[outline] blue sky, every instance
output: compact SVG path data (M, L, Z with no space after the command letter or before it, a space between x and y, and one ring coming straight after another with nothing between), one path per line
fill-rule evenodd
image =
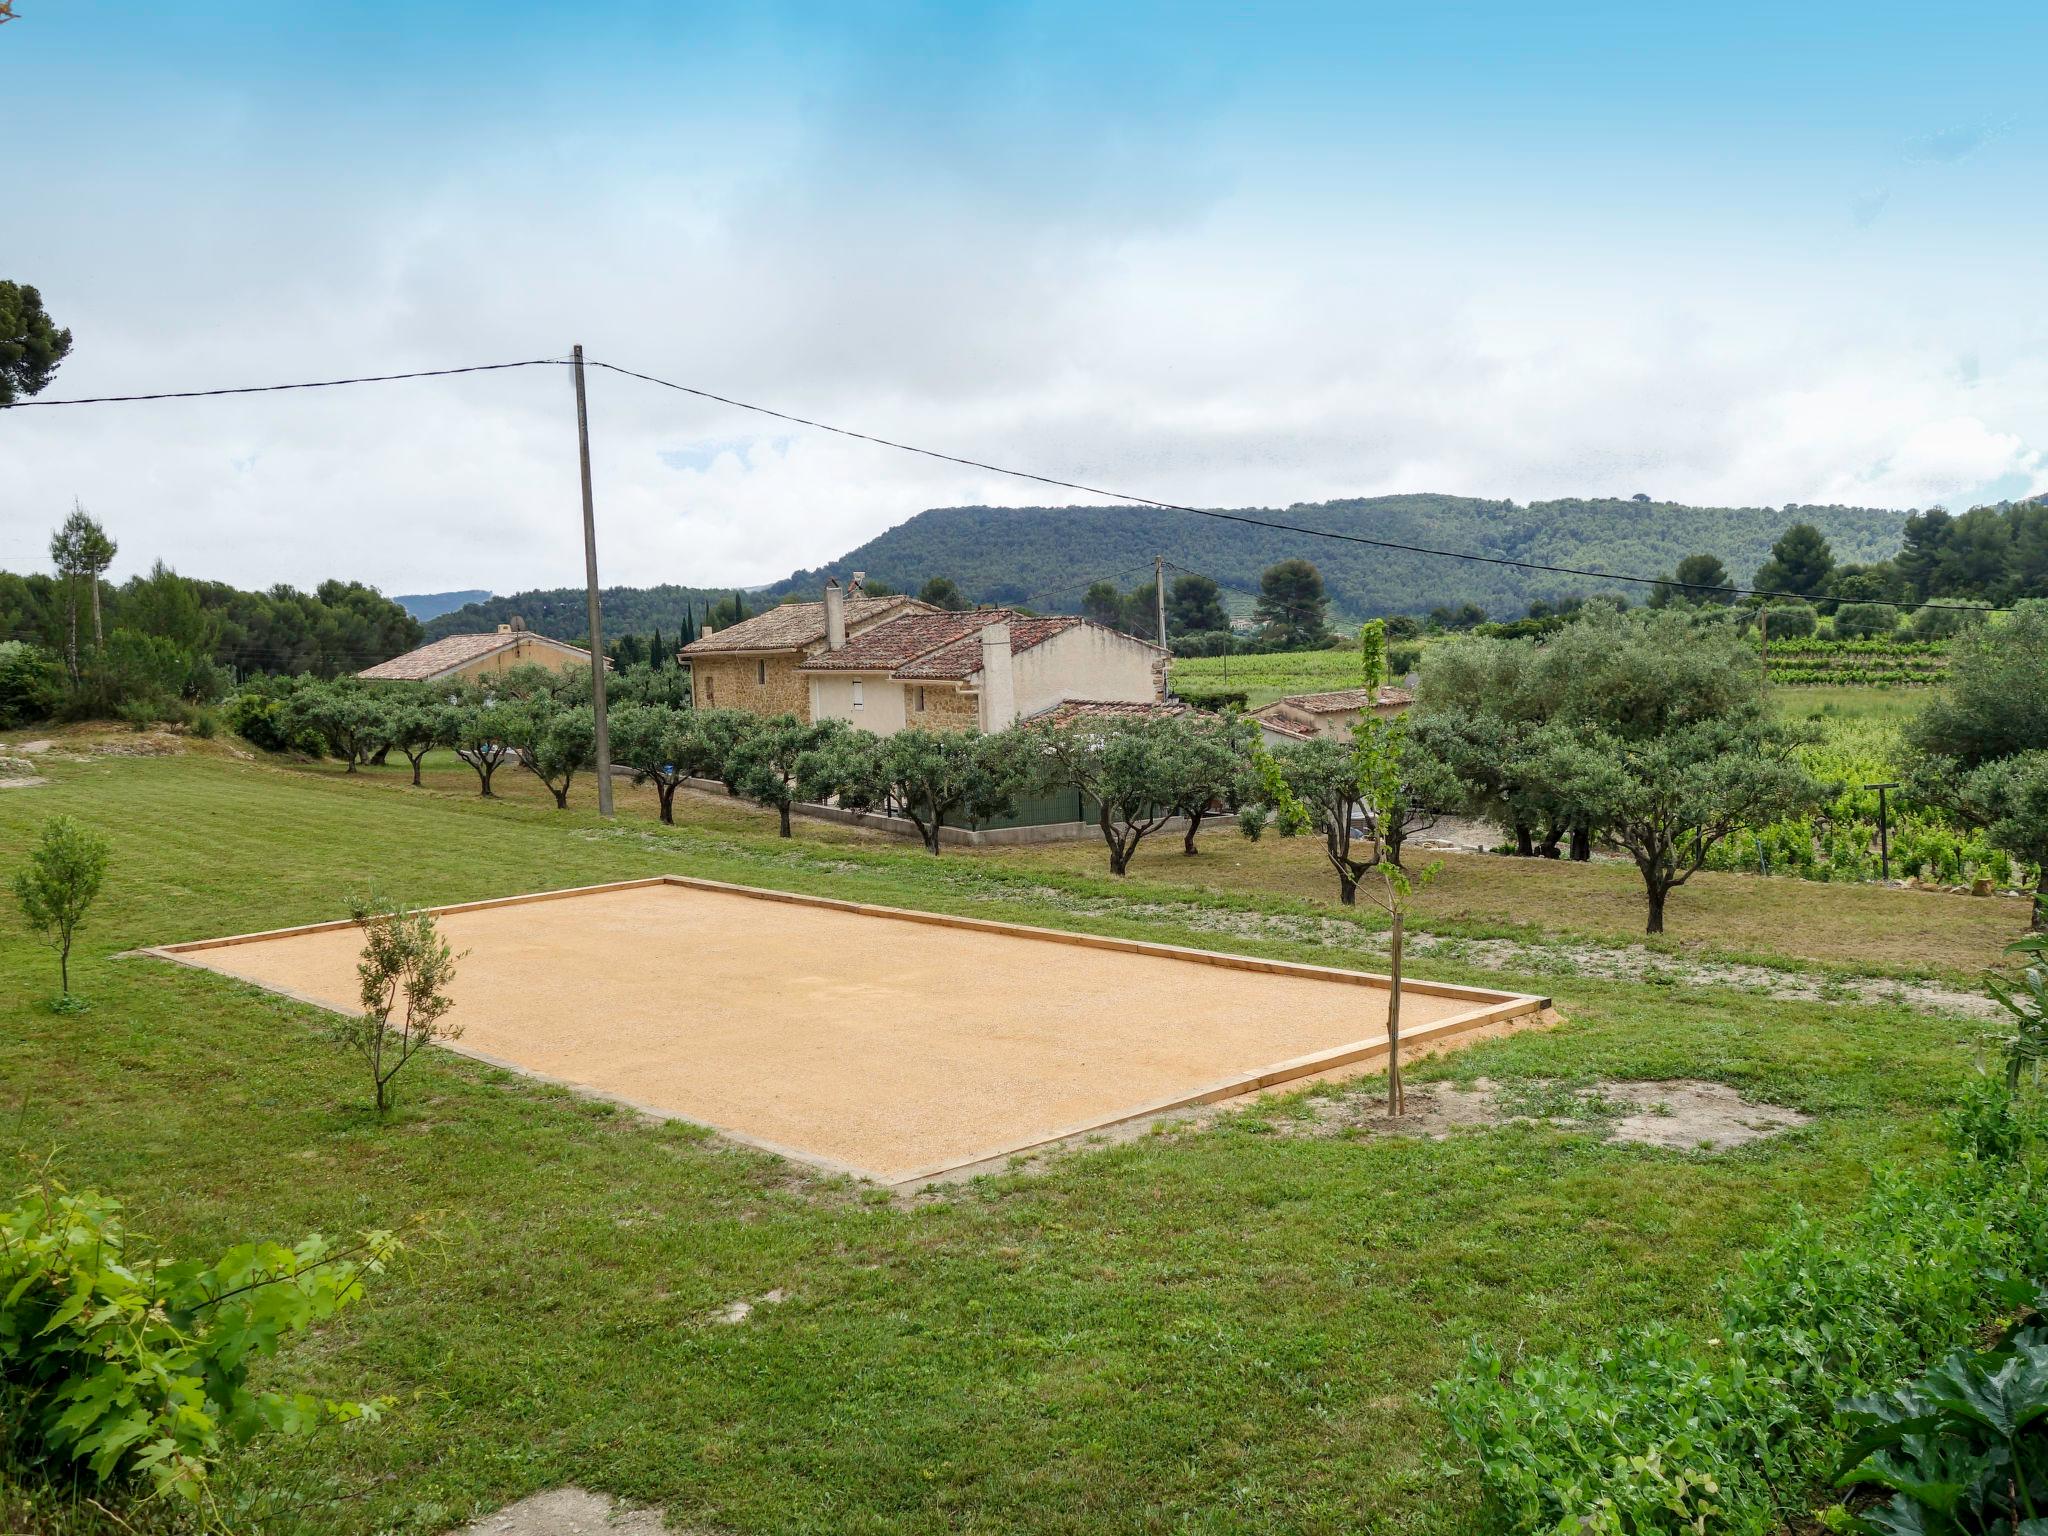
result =
M1261 504L1408 489L1518 498L1635 492L1713 502L1962 503L2048 488L2048 323L2041 306L2047 128L2026 101L2048 47L2048 7L2012 5L864 6L125 5L27 0L0 33L0 84L23 145L0 169L0 275L36 282L79 343L53 394L194 386L545 355L581 339L595 356L871 430L1177 500ZM74 495L113 526L129 558L253 584L351 574L395 590L569 582L581 574L561 380L537 374L268 400L14 413L0 420L0 565L27 566ZM889 455L605 378L592 394L609 577L718 583L773 579L936 503L1039 500L1029 486Z

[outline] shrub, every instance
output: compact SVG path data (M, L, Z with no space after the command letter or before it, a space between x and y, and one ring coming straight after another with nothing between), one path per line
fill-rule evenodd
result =
M195 1500L222 1454L268 1433L303 1434L321 1425L377 1416L384 1402L336 1402L281 1390L251 1390L250 1367L276 1353L285 1339L360 1299L365 1278L380 1271L399 1246L388 1232L367 1232L340 1251L316 1235L291 1248L264 1242L238 1244L213 1261L148 1257L120 1220L120 1203L92 1191L76 1194L49 1182L24 1192L0 1222L0 1377L11 1397L15 1459L114 1487L138 1483Z
M1459 1437L1474 1450L1494 1529L1531 1535L1569 1530L1609 1535L1711 1531L1760 1536L1794 1523L1858 1426L1833 1409L1841 1394L1883 1390L1963 1343L1999 1300L1998 1272L2039 1273L2048 1253L2041 1156L2045 1120L2038 1099L2012 1099L1996 1113L1980 1102L1949 1125L1957 1152L1934 1169L1880 1170L1864 1203L1837 1227L1803 1216L1722 1285L1719 1335L1703 1343L1673 1329L1650 1329L1593 1354L1508 1361L1476 1345L1459 1375L1439 1388L1438 1399Z
M1833 618L1833 632L1837 639L1850 640L1879 638L1891 635L1899 625L1899 610L1889 603L1850 603L1839 606Z
M61 663L55 655L29 643L0 641L0 730L9 730L48 719L58 711L63 697L63 676Z
M1837 1414L1856 1435L1844 1456L1839 1480L1842 1485L1873 1485L1892 1490L1890 1503L1853 1519L1854 1529L1874 1535L2012 1532L2027 1536L2048 1527L2040 1512L2048 1509L2048 1329L2039 1322L2048 1291L2017 1279L2004 1288L2005 1299L2030 1315L2028 1323L2007 1329L1994 1347L1981 1353L1959 1349L1913 1383L1884 1395L1846 1400Z
M1765 609L1767 638L1774 647L1779 641L1810 637L1815 634L1818 624L1817 614L1811 605L1797 601L1782 601L1768 604Z
M318 734L300 722L291 710L291 701L301 690L319 685L313 677L273 677L254 678L226 703L226 722L231 731L259 749L276 752L294 751L318 757L324 746Z
M1912 633L1917 640L1935 641L1953 638L1983 623L1985 611L1981 605L1967 604L1951 599L1939 606L1925 606L1914 610L1910 621Z

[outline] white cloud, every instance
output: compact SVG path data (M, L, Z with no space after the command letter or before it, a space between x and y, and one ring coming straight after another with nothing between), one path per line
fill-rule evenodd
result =
M1607 228L1552 240L1506 227L1483 243L1409 208L1312 221L1221 188L1206 208L1177 195L1126 217L999 219L984 205L927 206L879 190L822 186L794 169L568 180L568 156L406 189L396 204L339 190L279 214L267 236L220 228L150 250L52 234L27 262L79 344L53 395L234 383L542 355L581 338L594 356L891 437L1168 499L1234 506L1421 489L1518 498L1634 493L1705 502L1962 503L1994 483L2048 484L2048 372L2008 321L2025 274L1979 248L1969 279L1811 250L1756 251L1750 265ZM122 571L160 555L188 572L255 585L357 576L396 591L576 583L582 576L573 423L566 379L538 371L302 394L0 415L0 565L40 564L47 531L78 494L122 539ZM590 382L603 564L608 582L756 583L823 560L932 504L1082 499L793 427L598 372Z

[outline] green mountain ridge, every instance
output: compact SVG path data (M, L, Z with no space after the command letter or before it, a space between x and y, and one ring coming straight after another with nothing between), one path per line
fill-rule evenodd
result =
M1154 555L1217 579L1235 611L1258 587L1260 573L1279 559L1304 555L1321 569L1336 615L1352 620L1475 602L1496 617L1517 617L1532 600L1615 592L1641 602L1650 589L1641 585L1457 560L1147 508L966 506L928 509L832 561L745 594L751 612L790 596L814 597L829 576L845 581L856 569L896 590L916 592L932 576L949 576L969 600L1072 613L1092 581L1109 578L1125 589L1148 580ZM1398 544L1636 576L1666 575L1686 554L1712 553L1745 585L1788 525L1804 521L1819 527L1840 563L1869 563L1898 553L1905 511L1847 506L1695 507L1676 503L1570 499L1526 504L1428 493L1233 510L1239 515ZM534 589L465 606L428 621L429 638L492 627L517 615L539 633L574 640L586 633L582 588ZM732 589L665 585L603 589L606 634L678 633L687 603L697 615Z
M971 600L1074 612L1091 582L1106 578L1125 588L1147 579L1153 556L1210 576L1228 591L1253 593L1266 566L1298 554L1319 566L1337 614L1355 619L1475 601L1495 616L1516 617L1532 600L1612 592L1640 601L1650 590L1642 585L1463 561L1147 508L1070 506L1009 508L963 507L928 509L826 566L795 573L768 593L808 592L859 569L897 589L914 591L932 576L949 575ZM1663 502L1568 499L1526 505L1426 493L1233 510L1234 514L1334 533L1466 554L1646 577L1669 573L1688 553L1714 554L1745 585L1788 525L1811 521L1828 538L1838 563L1864 563L1897 553L1906 512L1841 506L1706 508Z

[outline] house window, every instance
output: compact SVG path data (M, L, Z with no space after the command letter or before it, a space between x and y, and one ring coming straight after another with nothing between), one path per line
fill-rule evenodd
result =
M715 677L707 671L704 680L704 694L706 707L715 707Z
M757 660L757 684L765 686L766 680L766 672L765 659Z
M864 683L860 680L854 680L851 684L852 708L857 710L864 708Z
M924 712L926 708L926 693L923 685L915 688L915 698L914 707L916 712Z

